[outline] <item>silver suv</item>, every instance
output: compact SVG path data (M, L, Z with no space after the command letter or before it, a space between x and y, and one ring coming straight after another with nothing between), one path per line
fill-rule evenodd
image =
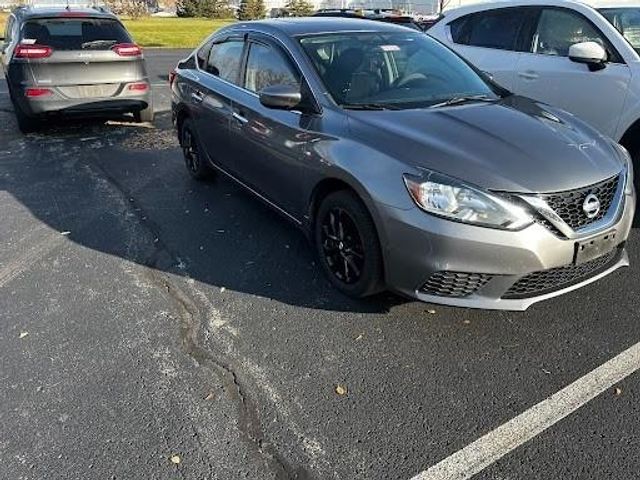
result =
M126 29L115 15L101 8L78 9L33 7L15 8L8 20L4 39L0 39L1 60L19 127L24 132L33 131L48 114L81 115L132 113L137 121L153 121L153 111L151 89L141 48L134 43Z

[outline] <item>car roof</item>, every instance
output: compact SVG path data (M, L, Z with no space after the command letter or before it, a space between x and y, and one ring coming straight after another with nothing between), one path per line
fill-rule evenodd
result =
M567 0L495 0L491 1L474 3L460 7L448 9L444 11L445 17L455 15L456 17L467 13L471 13L499 8L511 7L530 6L590 6L587 1Z
M361 31L384 32L405 32L410 29L404 26L383 22L358 18L332 17L302 17L298 18L280 18L237 23L232 26L233 29L245 29L267 33L279 33L289 36L310 35L322 33L335 33Z
M93 8L60 7L38 6L23 6L15 9L13 13L19 18L25 20L39 18L63 17L67 13L71 18L77 16L81 18L85 16L92 18L107 18L114 19L118 18L114 14L107 10L99 7Z
M631 0L627 1L623 0L618 0L614 1L608 0L596 0L592 1L586 0L588 1L583 2L596 9L611 8L640 8L640 0Z

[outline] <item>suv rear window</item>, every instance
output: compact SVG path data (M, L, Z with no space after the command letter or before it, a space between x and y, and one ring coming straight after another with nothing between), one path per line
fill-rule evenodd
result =
M518 8L505 8L492 10L469 15L453 21L450 25L452 38L455 43L460 44L488 48L508 50L516 50L516 44L519 33L525 19L526 9Z
M107 49L118 43L132 43L131 38L123 26L117 20L92 18L56 18L54 19L44 19L30 20L24 24L21 38L23 43L34 43L42 45L46 45L58 50Z

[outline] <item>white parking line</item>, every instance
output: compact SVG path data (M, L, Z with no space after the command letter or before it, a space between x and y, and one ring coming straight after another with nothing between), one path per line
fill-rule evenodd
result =
M411 479L412 480L465 480L480 472L519 446L535 437L626 377L640 369L640 342L607 362L516 417Z

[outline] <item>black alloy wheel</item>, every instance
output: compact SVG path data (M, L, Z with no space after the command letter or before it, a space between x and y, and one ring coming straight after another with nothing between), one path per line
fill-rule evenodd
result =
M198 180L204 179L210 176L212 172L201 152L200 143L194 128L193 123L190 119L186 119L182 125L181 131L180 142L187 169L192 177Z
M331 273L342 282L351 285L357 282L362 276L364 265L364 248L360 234L353 220L347 211L339 207L333 207L326 214L322 222L322 246L326 262Z
M323 200L316 214L314 230L315 245L321 264L331 283L340 291L350 296L358 298L378 293L383 287L383 277L382 256L376 229L370 214L360 199L352 191L342 190L330 194Z

